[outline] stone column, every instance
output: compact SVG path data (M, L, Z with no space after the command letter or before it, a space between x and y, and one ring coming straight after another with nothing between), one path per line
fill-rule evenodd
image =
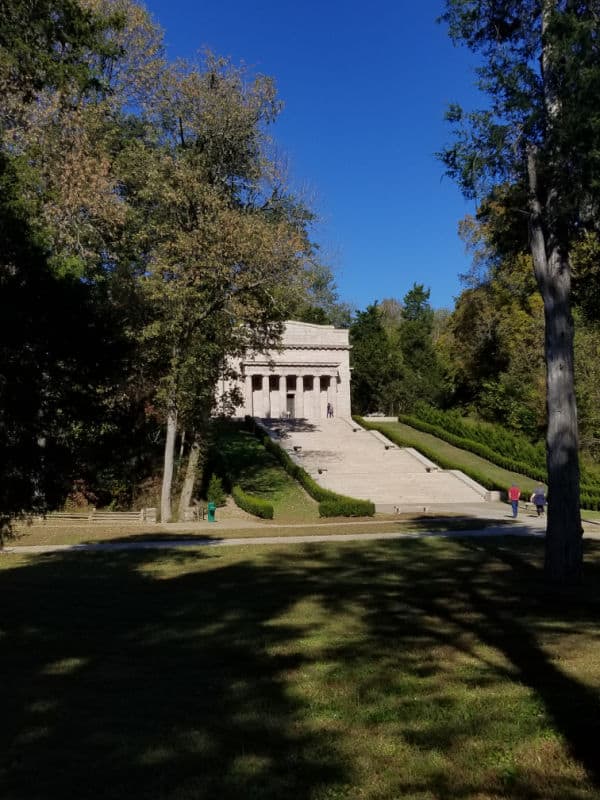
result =
M287 396L286 383L286 375L279 375L279 416L283 419L286 415L287 405L286 400Z
M310 376L306 374L303 378L303 416L306 418L310 418L312 414L311 404L312 396L312 392L307 388L309 384Z
M261 417L265 418L270 416L270 401L269 392L270 394L269 375L267 374L262 376L262 410Z
M251 375L246 374L244 378L244 403L243 407L244 413L250 416L254 416L253 402L252 379Z
M338 416L337 390L337 374L333 373L330 377L329 392L329 401L333 407L334 416Z
M296 396L296 416L299 418L303 418L305 415L304 390L304 375L297 375Z
M340 368L339 374L340 380L337 385L338 395L338 415L340 416L349 417L351 413L350 400L350 372Z
M313 383L313 415L316 419L320 419L322 415L321 412L321 375L315 375Z

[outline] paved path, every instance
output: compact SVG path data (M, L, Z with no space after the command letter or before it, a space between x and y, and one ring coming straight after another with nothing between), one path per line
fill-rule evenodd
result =
M319 543L364 541L407 540L427 538L487 538L499 536L535 537L540 538L544 536L544 530L539 525L517 524L509 526L493 526L478 530L452 531L430 531L395 533L386 532L285 536L268 536L241 538L217 538L188 540L112 542L102 542L85 544L14 546L5 547L3 553L24 555L63 552L102 552L140 550L192 549L210 547L222 547Z
M183 539L83 543L59 545L6 546L0 553L19 555L39 554L59 552L101 552L139 550L195 549L209 547L229 547L271 545L290 545L310 543L332 543L374 540L378 541L429 538L486 538L498 536L510 536L542 538L545 534L546 519L522 511L516 523L512 521L510 509L506 504L491 503L462 507L466 518L480 517L509 523L489 526L474 530L395 532L378 531L381 526L394 524L394 520L348 521L322 524L324 533L281 536L265 535L240 538L220 536L220 531L227 532L231 529L259 529L266 532L273 528L296 529L316 527L305 523L277 525L256 523L253 519L250 524L242 524L232 525L233 520L223 520L221 525L208 523L182 524L169 526L169 531L194 534L194 539ZM600 523L585 523L585 539L600 540ZM340 528L347 530L356 526L370 527L373 532L333 533L327 531ZM452 507L439 505L440 515Z

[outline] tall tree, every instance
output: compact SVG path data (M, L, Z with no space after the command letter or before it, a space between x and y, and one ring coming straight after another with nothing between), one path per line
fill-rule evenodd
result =
M286 286L291 297L312 249L306 232L307 216L284 194L276 164L267 154L265 128L277 115L279 106L272 80L260 76L250 80L246 71L208 53L204 65L179 65L163 73L145 137L122 154L124 191L131 209L140 264L140 284L147 300L148 318L142 336L145 349L153 356L158 378L156 398L164 414L166 428L161 513L162 521L170 521L175 444L178 429L194 432L192 454L198 455L197 441L214 406L217 381L227 367L226 356L236 357L249 349L265 349L275 344L290 302L280 287Z
M402 321L399 330L399 343L405 368L401 391L404 411L410 411L416 402L423 401L434 405L439 402L442 391L443 374L433 344L433 332L434 312L429 302L430 291L421 284L414 283L403 299Z
M45 508L62 497L70 471L65 456L73 440L70 435L93 405L95 360L101 349L100 324L88 285L69 277L51 247L52 235L41 216L43 188L36 158L27 146L28 120L44 108L63 109L76 97L82 102L100 89L99 61L109 62L119 54L110 38L111 21L93 14L71 0L6 0L0 4L0 228L2 244L0 255L0 293L2 330L0 356L0 526L5 527L15 515ZM44 145L43 140L36 143L39 151Z
M389 411L395 400L395 393L402 377L401 355L398 347L394 345L384 326L384 320L378 304L374 303L362 311L358 312L350 328L351 362L353 373L351 388L353 409L360 414L383 410Z
M600 88L600 52L598 46L598 3L566 0L447 0L444 18L454 41L463 43L480 57L479 86L489 97L487 109L466 114L457 104L449 109L448 118L456 130L455 142L441 154L450 175L457 179L468 197L485 197L500 182L518 187L515 196L526 198L520 212L528 227L530 248L535 276L544 303L547 382L547 459L550 501L547 530L545 567L548 578L557 582L576 582L581 578L583 561L580 512L577 413L574 387L573 322L571 311L571 251L575 236L597 208L600 158L600 114L597 100Z

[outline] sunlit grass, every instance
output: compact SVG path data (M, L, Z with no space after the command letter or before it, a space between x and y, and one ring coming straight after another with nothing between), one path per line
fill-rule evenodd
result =
M239 483L246 492L261 497L274 505L274 520L281 522L309 522L318 520L318 505L304 490L300 485L287 474L279 462L263 446L252 433L233 423L221 423L216 445L225 463L234 483Z
M15 537L8 541L8 545L20 547L40 545L70 545L109 542L136 542L180 540L218 541L224 539L247 539L261 537L320 536L330 534L351 534L408 533L477 530L501 524L497 519L473 518L458 516L436 517L432 515L391 515L387 518L355 520L329 518L305 523L260 520L248 527L233 527L230 520L222 518L218 510L216 524L139 525L89 524L75 524L52 522L17 525L14 530ZM507 514L506 524L512 523Z
M0 625L3 677L0 795L8 800L153 797L167 799L298 798L302 800L424 798L591 800L600 796L600 767L597 757L600 710L600 545L587 543L587 582L582 588L550 595L541 577L542 543L496 539L289 546L197 552L157 552L0 558L3 610Z
M521 489L527 499L539 483L523 475L502 468L468 451L454 446L431 434L419 431L409 426L399 422L382 422L377 424L384 433L388 430L401 436L406 445L419 449L420 444L439 453L441 457L451 460L457 469L475 470L495 485L508 488L515 482Z

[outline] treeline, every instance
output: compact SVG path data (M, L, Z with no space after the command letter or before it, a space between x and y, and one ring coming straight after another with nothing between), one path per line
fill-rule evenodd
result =
M434 312L429 302L430 291L420 284L415 284L402 300L388 299L371 305L355 315L350 328L352 379L352 411L357 414L380 412L391 415L409 411L420 400L436 405L444 403L445 389L444 367L436 347L440 327L446 314Z
M225 356L274 344L286 318L315 319L348 313L337 301L332 277L311 239L312 212L288 185L267 131L281 109L273 81L207 52L197 62L167 61L161 32L143 7L130 0L7 0L0 30L0 515L4 526L21 513L56 507L67 499L127 507L157 492L155 475L162 474L162 519L170 520L176 462L180 461L181 506L189 504L210 415L215 411L216 378L227 377ZM226 395L223 411L239 399Z
M503 455L508 459L526 463L540 481L545 478L546 379L544 349L544 311L521 228L521 242L499 246L500 205L497 197L493 210L485 203L476 217L464 219L460 230L473 255L473 268L463 279L465 286L452 309L433 310L429 303L429 291L417 283L401 301L386 299L357 314L351 326L353 378L353 409L357 413L381 412L390 415L412 415L457 435L460 416L495 423L505 430ZM575 369L584 492L586 488L586 462L600 461L600 335L597 269L600 258L599 238L589 232L582 236L574 250ZM471 429L481 446L490 444L493 428ZM454 410L457 414L436 419L434 410L427 411L423 404L443 410ZM515 229L502 230L503 236L516 236ZM530 451L523 452L524 440L532 442ZM511 440L511 431L519 436Z

